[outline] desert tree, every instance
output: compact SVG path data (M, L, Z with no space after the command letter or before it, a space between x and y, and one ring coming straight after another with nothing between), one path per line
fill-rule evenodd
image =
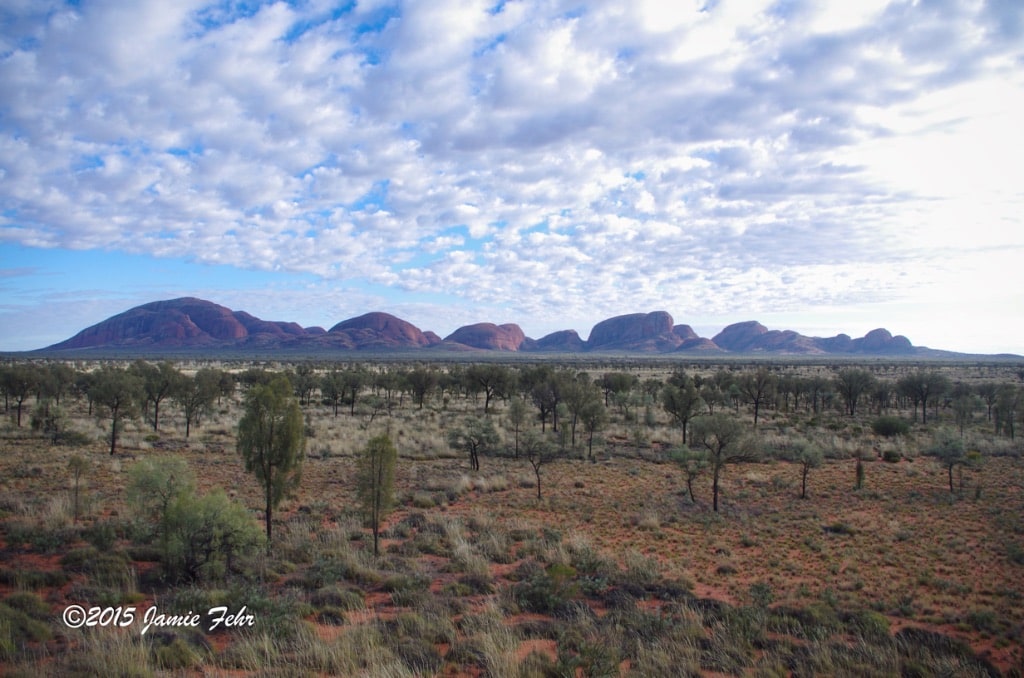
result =
M1004 384L999 387L993 411L994 422L996 433L1001 433L1012 439L1015 439L1015 422L1021 399L1021 391L1011 384Z
M508 423L513 432L514 440L514 454L515 458L519 458L519 442L521 429L526 420L528 412L525 401L520 396L513 396L509 402L506 412Z
M566 407L565 411L571 419L571 427L570 444L575 449L577 428L583 413L590 403L596 403L600 406L602 399L601 392L597 386L585 373L581 372L575 378L566 380L564 385L563 400Z
M563 425L558 430L552 429L552 434L557 438L560 452L566 453L570 443L570 428ZM568 405L564 402L560 402L556 408L556 416L558 420L564 421L570 417L570 411Z
M374 374L371 381L377 395L383 390L383 399L386 404L389 416L397 403L395 398L396 394L400 403L404 392L403 383L404 382L397 369L382 369Z
M154 432L159 430L159 418L160 406L163 401L172 396L180 387L186 377L169 361L163 361L156 365L138 359L129 369L141 380L144 397L144 404L146 410L151 402L153 406L153 415L152 420Z
M836 390L844 400L847 414L852 417L856 414L856 407L861 398L871 393L876 383L875 377L867 370L860 368L848 367L839 370L834 380Z
M950 493L955 493L953 474L954 469L958 466L962 467L970 464L971 460L967 453L962 438L945 429L940 429L936 434L932 444L926 449L927 453L937 458L947 472Z
M272 514L275 507L299 485L305 444L303 414L292 394L292 388L287 378L279 377L268 384L254 387L247 395L244 404L244 413L238 425L237 448L244 461L245 470L255 475L263 488L267 546L269 550L272 536Z
M49 392L48 395L52 396L55 403L59 405L62 399L71 389L78 374L75 369L63 362L55 362L49 364L46 369L47 377L46 381Z
M80 489L83 476L88 469L89 464L85 458L78 454L73 454L69 460L68 465L68 469L71 474L73 483L73 509L74 521L77 525L80 515Z
M897 391L902 395L909 398L915 405L915 419L917 404L921 404L921 424L927 424L927 408L929 400L935 400L941 397L950 387L950 381L946 376L936 371L928 370L917 370L900 378L897 382Z
M68 423L67 416L63 408L57 405L48 397L44 397L36 402L31 418L31 426L34 431L38 431L48 438L51 444L57 444L67 431Z
M698 390L701 399L707 410L707 414L714 414L716 406L724 403L725 399L724 395L718 382L713 379L705 379Z
M172 508L179 500L193 497L196 486L195 476L185 460L177 455L167 457L153 457L142 460L133 465L129 471L126 492L128 501L138 516L147 524L155 527L160 540L162 555L165 561L169 559Z
M344 397L344 385L341 374L337 369L333 369L321 377L320 387L323 403L333 408L334 417L338 417L339 407Z
M965 427L969 425L973 419L975 412L981 407L982 402L979 396L969 391L963 391L954 397L952 404L952 408L956 424L959 430L959 435L963 438Z
M541 471L542 467L556 458L560 453L558 447L551 442L546 436L531 429L524 434L521 447L523 455L530 464L535 474L537 495L538 502L542 499L542 484Z
M613 394L613 403L621 416L627 422L638 420L637 410L651 399L645 390L631 390ZM657 380L660 388L662 384L661 380Z
M682 431L682 445L687 445L687 432L689 421L700 414L704 407L700 393L692 379L685 375L670 380L661 391L660 398L663 409L667 412Z
M448 402L452 396L458 396L461 384L464 380L463 376L464 368L458 365L450 365L445 369L440 371L438 375L438 393L443 406L446 407Z
M869 395L876 407L876 412L880 415L884 413L890 406L893 389L893 383L885 379L877 379Z
M713 510L718 513L719 501L719 484L721 472L726 465L753 461L757 459L756 451L750 437L742 424L734 417L724 414L698 416L692 421L691 438L691 446L706 451L709 465L712 475Z
M308 363L300 363L289 373L289 377L294 390L295 394L299 399L300 405L309 405L313 393L319 385L320 381L313 366Z
M538 416L541 422L542 433L546 430L546 423L549 415L553 415L558 404L560 395L557 386L553 369L546 365L540 365L526 368L521 371L519 381L525 392L538 411Z
M394 504L394 477L397 451L389 436L384 433L371 438L357 459L357 494L363 508L364 514L373 534L374 556L379 555L379 538L381 523Z
M95 381L90 389L90 396L103 417L111 420L110 455L114 455L119 434L123 421L137 416L140 403L144 396L143 386L140 378L127 370L110 367L103 367L95 373Z
M263 367L253 366L241 372L237 375L237 379L243 390L247 391L257 386L269 384L275 378L281 376L288 378L290 383L290 377L287 372L274 374L276 373Z
M623 372L606 372L599 379L598 384L603 394L605 407L608 407L614 396L618 394L625 394L636 388L639 379L634 375Z
M192 378L184 377L180 379L172 397L181 408L185 418L186 426L186 439L190 436L192 425L198 426L202 417L209 412L220 392L218 371L210 368L202 368Z
M786 458L800 466L801 482L801 499L807 499L807 482L811 470L820 467L824 460L824 454L820 445L815 442L804 439L793 440L785 452Z
M480 468L480 456L494 450L499 442L499 436L490 419L474 416L467 418L462 425L450 429L447 436L449 445L454 449L465 451L469 457L471 469L477 472Z
M802 383L805 397L810 405L813 413L816 415L828 400L831 393L831 382L823 376L819 375L814 375L803 380Z
M237 388L237 381L235 375L226 370L214 368L204 368L217 375L217 401L218 405L224 397L230 401L233 398Z
M760 367L752 372L747 372L741 375L737 381L738 388L747 401L752 405L754 418L753 425L757 428L761 406L768 401L774 392L777 377L766 367Z
M593 450L593 446L595 435L601 431L607 425L608 419L607 407L599 400L590 400L586 404L580 414L580 418L587 434L587 457L590 461L594 461Z
M729 399L729 395L736 383L737 376L733 371L720 368L709 379L705 379L705 383L714 383L723 398L721 404L726 405L731 404L731 400Z
M351 367L341 371L342 388L344 396L344 400L349 406L349 412L350 416L355 416L355 409L360 392L370 379L369 375L364 369L356 367Z
M707 451L684 446L670 451L669 457L684 473L687 491L691 503L696 503L693 487L694 482L707 470L709 464Z
M417 366L410 370L406 374L406 380L409 386L414 402L418 404L418 409L422 410L426 398L428 394L437 388L439 381L439 373L435 368L431 367Z
M979 397L984 403L986 407L986 417L987 421L992 421L993 409L997 400L999 391L999 385L995 382L983 382L975 387L976 392Z
M222 488L217 488L203 496L183 495L172 505L169 518L170 549L165 560L166 569L180 580L187 582L222 578L225 573L236 569L236 562L258 550L264 538L244 506L230 499Z
M173 393L182 377L181 373L168 361L155 364L139 359L128 366L128 371L138 378L142 387L142 398L141 402L143 418L150 419L149 412L151 403L153 407L152 423L154 432L159 430L159 421L160 405Z
M71 388L72 395L77 398L85 397L87 404L87 413L90 418L93 414L94 401L91 392L96 380L96 374L92 371L81 371L77 373L74 383Z
M36 389L39 381L38 369L34 366L29 364L15 364L6 368L0 376L5 396L14 400L16 409L16 424L20 428L24 403Z
M496 398L503 398L513 390L514 382L514 375L507 366L491 363L469 365L463 376L469 384L478 392L482 392L485 398L484 413L488 414L491 401Z

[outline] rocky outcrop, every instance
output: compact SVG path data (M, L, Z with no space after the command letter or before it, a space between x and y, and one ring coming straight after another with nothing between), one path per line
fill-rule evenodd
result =
M853 351L853 339L848 335L842 333L834 337L818 339L817 344L825 353L848 353Z
M587 350L592 351L627 350L625 351L658 352L673 350L679 346L683 340L675 334L672 316L663 310L649 313L637 313L618 316L602 321L594 326L586 343Z
M910 352L913 348L910 340L901 335L893 336L887 329L881 328L870 331L862 338L851 341L851 352L871 354L904 354Z
M283 322L265 321L255 317L243 311L233 312L234 316L242 325L246 329L247 335L252 335L263 334L282 337L289 336L302 336L306 334L306 330L296 323L292 322Z
M389 314L381 312L372 312L340 322L328 330L327 335L332 346L359 349L387 349L421 347L436 345L436 335L432 337L426 335L420 329L408 322Z
M873 330L862 338L854 339L843 333L829 338L809 337L790 330L769 330L755 320L729 325L711 340L717 345L731 352L744 353L768 352L790 354L852 354L899 355L913 352L913 346L905 336L893 336L889 331L882 328Z
M763 335L769 331L766 327L755 321L748 321L729 325L711 339L714 344L723 349L732 352L743 352L754 350Z
M569 352L574 353L583 352L586 348L586 344L575 330L562 330L546 335L538 340L534 340L529 342L528 350L540 352Z
M826 352L817 344L820 340L802 335L791 330L770 330L756 321L748 321L729 325L713 338L712 342L724 350L737 353L758 353L765 352L789 354L816 354Z
M49 348L56 350L102 347L154 347L209 346L243 340L249 336L249 331L234 311L210 302L193 298L183 298L174 300L153 302L131 309L83 330L69 339Z
M937 357L961 355L913 346L907 338L879 327L856 340L843 333L830 338L809 337L790 330L770 330L755 320L728 325L712 339L702 338L688 325L675 325L672 316L664 311L622 315L598 322L584 342L574 329L555 332L536 340L527 337L517 324L478 323L461 327L443 340L435 332L423 331L406 321L383 312L373 312L343 321L325 331L322 327L304 328L293 322L265 321L243 311L235 311L211 302L189 297L145 304L108 318L41 352L84 350L144 353L195 350L284 352L378 351L433 349L452 351L522 351L560 353L603 352L666 353L670 352L755 354L828 355L904 355Z
M460 327L443 340L447 342L456 343L475 348L488 350L511 351L519 351L526 338L521 328L515 324L496 325L492 323L478 323L471 325Z

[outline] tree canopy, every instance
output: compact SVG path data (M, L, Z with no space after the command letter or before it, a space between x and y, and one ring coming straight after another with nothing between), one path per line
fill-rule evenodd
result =
M266 534L269 549L272 533L272 512L284 497L299 486L305 439L302 413L292 393L292 386L286 378L277 377L268 384L255 386L247 395L244 405L244 414L238 426L237 448L244 461L246 471L256 475L264 490Z

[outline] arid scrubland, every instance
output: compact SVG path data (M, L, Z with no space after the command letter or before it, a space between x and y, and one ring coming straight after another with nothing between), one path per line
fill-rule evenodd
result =
M147 363L10 363L0 367L6 415L0 432L0 660L10 675L364 675L368 676L1019 675L1024 668L1024 478L1021 365L928 363L686 363L589 360L585 362ZM301 481L274 509L271 542L264 541L265 488L235 448L250 392L287 373L304 420ZM361 490L360 458L385 435L397 449L390 503L382 504L378 557ZM92 626L66 616L73 605L96 609ZM215 608L240 616L212 629Z

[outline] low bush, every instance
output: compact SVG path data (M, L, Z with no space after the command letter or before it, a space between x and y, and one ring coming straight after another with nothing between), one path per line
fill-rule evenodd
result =
M0 660L7 661L13 659L26 649L28 642L40 643L48 640L53 636L49 626L45 621L45 615L40 615L37 603L24 598L14 601L16 605L9 605L10 598L0 603ZM24 594L28 596L35 596L35 594ZM25 607L32 611L26 611Z
M910 425L906 420L896 416L886 415L877 418L872 422L871 427L875 434L885 437L905 436L909 433Z
M364 594L359 591L341 588L335 585L328 585L317 590L310 597L310 603L318 608L324 608L331 607L340 609L345 611L362 609L365 605Z

